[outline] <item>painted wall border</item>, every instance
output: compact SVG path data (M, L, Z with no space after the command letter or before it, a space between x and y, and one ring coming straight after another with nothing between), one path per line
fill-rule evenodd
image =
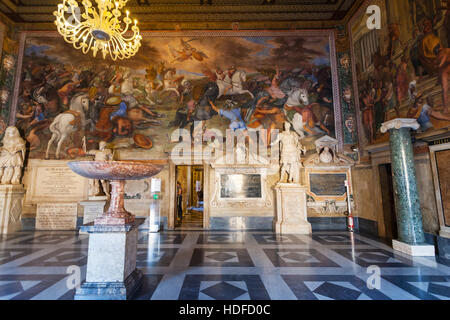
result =
M357 132L359 148L359 160L364 156L364 152L363 148L364 146L364 142L362 139L362 134L364 133L364 129L362 123L360 106L360 102L358 80L356 70L356 56L354 46L353 38L352 27L355 23L366 11L370 3L370 0L365 0L356 12L349 21L347 26L348 30L348 35L350 43L351 64L352 74L353 87L355 107L357 127Z

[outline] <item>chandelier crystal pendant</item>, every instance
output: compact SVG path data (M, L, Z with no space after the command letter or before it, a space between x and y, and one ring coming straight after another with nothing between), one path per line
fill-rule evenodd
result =
M120 0L116 1L106 0L95 0L97 8L93 7L92 2L88 0L83 0L82 4L84 8L83 14L76 0L63 0L63 3L58 4L58 10L54 12L56 18L55 22L58 32L63 36L65 41L72 44L76 49L80 49L85 54L92 50L94 58L100 50L105 60L108 53L113 60L130 58L136 54L141 44L142 37L139 32L136 18L132 26L132 20L129 16L129 10L126 11L126 15L121 22L121 10L125 5L128 0Z

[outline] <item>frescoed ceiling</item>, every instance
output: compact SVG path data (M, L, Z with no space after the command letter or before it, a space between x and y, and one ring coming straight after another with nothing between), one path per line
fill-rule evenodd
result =
M175 28L188 29L230 29L233 22L239 22L242 29L255 28L261 29L286 28L303 28L308 27L315 28L328 27L338 24L349 16L361 4L362 0L129 0L127 7L133 17L138 19L142 29L171 29ZM0 0L0 12L10 20L26 29L53 29L52 24L54 20L53 12L60 0Z

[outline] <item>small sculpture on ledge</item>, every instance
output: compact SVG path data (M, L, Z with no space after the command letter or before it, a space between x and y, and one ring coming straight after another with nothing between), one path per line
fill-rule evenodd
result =
M108 180L102 180L92 179L90 182L90 191L89 193L91 197L97 197L106 195L107 199L111 198L110 197L110 185ZM86 155L93 155L95 161L113 161L113 153L111 149L106 148L107 144L105 141L100 141L98 150L94 149L87 152L86 151Z
M279 134L279 139L281 146L280 150L281 152L281 157L280 161L281 167L281 176L280 183L287 180L287 183L292 183L299 184L300 182L301 155L306 152L305 146L304 148L300 141L300 136L295 132L290 130L291 126L290 122L285 122L284 127L285 131Z
M318 150L320 163L321 162L324 163L331 163L333 160L334 162L334 152L330 150L331 149L327 146L325 146L320 150Z
M26 145L25 140L21 137L17 127L11 126L6 129L5 134L3 140L3 147L1 148L0 159L0 183L3 185L10 184L15 185L19 185L21 182L21 178L23 165L25 158L26 149Z
M337 151L338 140L335 139L328 136L323 136L323 137L315 141L316 148L316 152L305 159L303 163L305 167L318 166L323 167L344 166L348 165L352 165L356 162L349 157Z

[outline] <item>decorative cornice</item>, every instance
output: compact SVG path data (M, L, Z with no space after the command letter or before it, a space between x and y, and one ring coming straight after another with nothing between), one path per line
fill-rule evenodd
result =
M332 21L309 21L288 20L284 21L239 21L239 30L288 30L311 29L330 29L335 27L335 23ZM139 24L141 30L145 31L186 30L232 30L232 25L234 21L215 21L211 22L193 21L176 21L172 22L164 21L156 21L154 22L142 22ZM56 30L54 23L44 22L39 23L19 23L15 25L22 31L52 31Z

